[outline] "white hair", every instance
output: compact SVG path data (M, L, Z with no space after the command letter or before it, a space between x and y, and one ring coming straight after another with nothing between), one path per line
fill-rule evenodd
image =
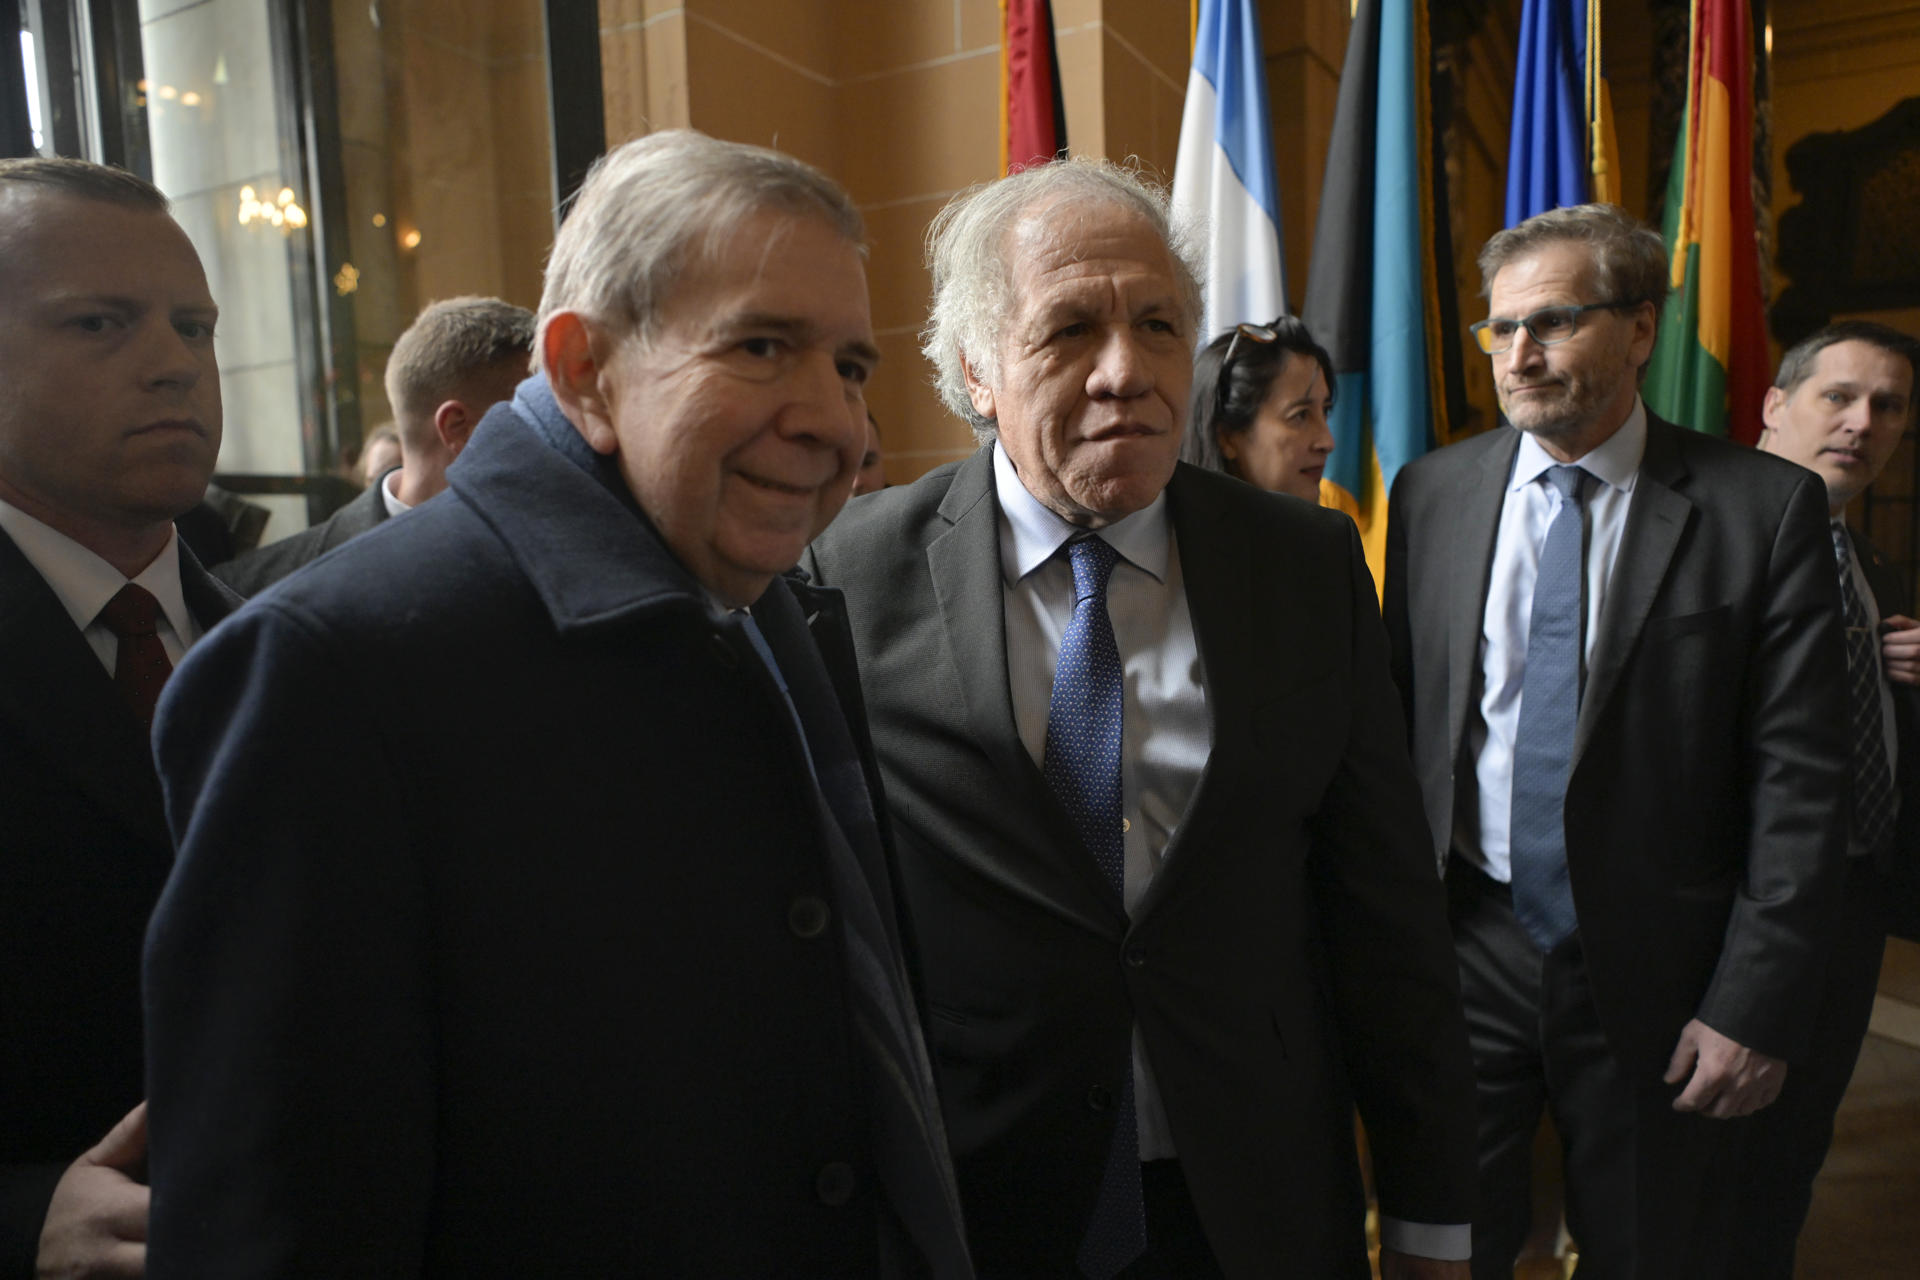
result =
M746 219L769 208L817 218L864 253L864 225L850 198L832 179L798 159L769 149L718 140L692 130L666 130L629 141L594 162L560 229L547 265L534 348L537 365L545 372L545 328L556 311L578 311L620 333L651 341L661 313L682 272L697 255L707 254Z
M1112 205L1147 220L1169 253L1185 312L1197 322L1200 315L1199 273L1190 237L1172 222L1166 190L1134 170L1103 159L1077 157L1048 163L961 192L936 217L928 230L926 260L933 277L933 299L929 318L921 333L922 352L935 368L935 388L949 409L968 423L981 444L994 439L997 424L974 409L967 388L966 369L989 386L998 380L998 350L1009 317L1017 311L1010 236L1027 211L1067 202Z

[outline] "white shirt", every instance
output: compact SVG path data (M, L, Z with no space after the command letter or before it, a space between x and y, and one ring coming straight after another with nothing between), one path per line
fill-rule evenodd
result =
M387 517L391 518L412 509L412 505L402 501L396 495L395 484L401 473L400 467L390 470L378 481Z
M1098 532L1119 555L1107 588L1108 609L1124 671L1122 766L1124 905L1131 914L1147 891L1208 759L1212 733L1202 667L1186 598L1164 492L1147 507ZM1018 735L1037 767L1042 765L1054 670L1075 597L1071 564L1055 553L1081 530L1045 507L1025 489L1005 452L995 445L994 458L1010 690ZM1143 1161L1175 1156L1164 1109L1136 1027L1133 1050L1136 1113Z
M1467 747L1474 762L1479 803L1456 805L1455 847L1495 881L1510 882L1510 831L1513 748L1518 725L1531 611L1540 555L1550 525L1564 499L1544 476L1549 467L1560 465L1531 434L1523 433L1503 502L1494 549L1479 649L1482 685L1478 719L1469 724ZM1646 440L1646 413L1638 398L1627 419L1610 438L1576 462L1595 479L1587 483L1585 556L1586 610L1582 655L1584 668L1599 629Z
M1875 639L1873 650L1875 664L1881 675L1877 683L1881 708L1881 720L1889 772L1897 780L1898 736L1893 693L1885 674L1883 653L1879 641L1879 627L1882 620L1877 601L1860 561L1857 547L1849 540L1849 565L1855 589L1866 612L1869 627ZM1869 852L1850 836L1849 851L1855 857ZM1897 785L1893 792L1896 815L1901 798L1900 791ZM1833 516L1831 523L1844 529L1844 520Z
M170 661L177 665L202 632L185 604L180 578L177 533L170 529L167 543L158 556L134 578L129 579L107 561L62 532L0 500L0 526L54 592L110 676L115 668L119 640L98 617L109 601L130 581L152 593L162 610L155 628Z
M1210 755L1211 725L1204 674L1184 587L1179 556L1163 490L1149 506L1097 532L1119 555L1107 589L1108 609L1124 672L1122 766L1124 906L1131 916L1151 884ZM1054 670L1075 599L1071 564L1057 550L1081 531L1045 507L1027 491L1004 451L996 443L993 454L1010 692L1018 735L1037 767L1042 765ZM1136 1023L1131 1050L1140 1159L1178 1158L1168 1120ZM1382 1214L1380 1231L1387 1246L1416 1256L1465 1259L1470 1247L1470 1226L1410 1223Z

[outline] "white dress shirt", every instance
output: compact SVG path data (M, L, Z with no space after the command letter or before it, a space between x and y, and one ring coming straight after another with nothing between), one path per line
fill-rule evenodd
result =
M1494 551L1479 649L1482 683L1478 718L1468 726L1468 751L1475 764L1478 805L1456 805L1455 847L1496 882L1510 882L1510 831L1513 749L1518 725L1531 611L1540 555L1550 525L1564 500L1544 474L1559 464L1532 435L1523 432L1503 502ZM1586 591L1583 664L1589 659L1607 597L1646 440L1646 412L1638 398L1626 421L1610 438L1576 462L1594 478L1587 484L1585 557Z
M1124 905L1131 914L1149 887L1207 761L1211 745L1211 725L1202 667L1185 594L1164 492L1147 507L1097 532L1119 555L1107 589L1108 609L1124 671L1122 765ZM1026 490L1006 454L996 444L994 458L1010 690L1017 731L1036 766L1042 766L1054 671L1075 600L1072 565L1055 553L1081 530L1045 507ZM1142 1160L1175 1157L1163 1105L1136 1027L1133 1050L1136 1110Z
M165 548L132 580L104 559L62 532L0 500L0 526L50 586L110 676L115 669L119 639L99 618L104 607L130 581L151 592L161 608L156 630L170 661L177 665L202 632L185 604L180 578L177 533L171 530Z
M389 519L413 508L411 504L398 499L395 486L401 474L401 468L395 468L390 470L378 481L385 511Z
M1108 609L1124 671L1122 763L1124 906L1131 916L1152 883L1209 757L1212 727L1204 673L1185 593L1177 545L1163 491L1149 506L1097 532L1119 555L1107 588ZM1017 733L1036 766L1043 766L1046 730L1060 643L1076 603L1072 567L1058 549L1082 531L1045 507L1027 491L1004 451L996 444L993 454L1009 682ZM1167 1115L1136 1023L1131 1050L1140 1159L1177 1159ZM1381 1233L1387 1247L1418 1256L1463 1259L1468 1256L1470 1226L1408 1223L1382 1214Z

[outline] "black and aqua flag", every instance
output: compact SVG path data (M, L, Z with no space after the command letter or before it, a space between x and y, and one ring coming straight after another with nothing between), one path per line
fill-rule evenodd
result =
M1322 504L1346 510L1358 524L1377 584L1383 577L1388 492L1400 469L1445 438L1438 279L1433 253L1434 204L1430 142L1426 0L1360 0L1355 12L1341 78L1302 318L1331 355L1337 382L1330 426L1336 443L1322 482Z

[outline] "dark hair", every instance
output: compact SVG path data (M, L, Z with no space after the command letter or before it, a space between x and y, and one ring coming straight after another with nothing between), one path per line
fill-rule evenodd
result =
M168 213L170 206L166 196L149 182L127 171L68 157L32 157L0 159L0 190L10 184L39 186L86 198L144 211Z
M1920 383L1920 340L1884 325L1868 321L1850 320L1829 324L1797 342L1783 354L1772 385L1790 396L1811 375L1819 353L1830 346L1849 341L1864 342L1903 359L1909 364L1911 379Z
M1661 235L1610 203L1554 208L1494 234L1481 249L1477 259L1482 278L1482 296L1489 296L1494 278L1504 266L1556 243L1583 244L1590 253L1596 286L1603 298L1652 305L1657 319L1670 289L1668 253Z
M1242 336L1229 371L1224 395L1219 390L1220 369L1238 329L1228 329L1211 342L1196 356L1188 426L1181 453L1183 461L1231 475L1219 445L1220 434L1238 435L1251 427L1290 355L1308 356L1317 362L1326 380L1330 399L1335 392L1336 380L1330 354L1315 341L1304 323L1295 317L1284 315L1267 325L1277 336L1269 343Z
M471 380L509 365L523 375L532 349L535 321L531 311L492 297L462 296L430 304L396 341L385 370L385 385L403 437L421 430L420 421L444 400L461 395Z

